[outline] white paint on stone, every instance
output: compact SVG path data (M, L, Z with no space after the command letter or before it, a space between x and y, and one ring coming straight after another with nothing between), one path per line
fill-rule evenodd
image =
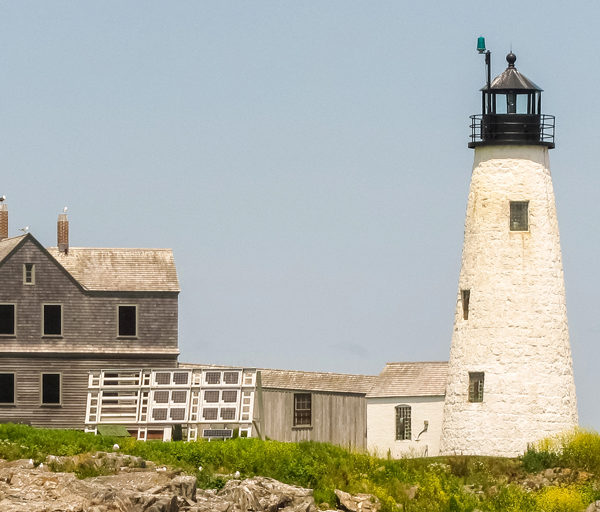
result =
M367 446L369 453L386 458L389 454L392 458L432 456L438 456L439 450L440 438L444 400L444 396L420 396L418 397L385 397L367 398ZM411 422L412 440L396 440L396 409L397 405L407 405L411 407ZM423 429L425 421L428 421L428 431L418 435Z
M484 146L476 148L465 225L465 233L445 401L441 445L442 454L473 454L513 456L523 453L529 443L576 426L578 421L567 320L565 294L558 225L547 148L542 146ZM529 201L529 232L509 231L509 201ZM468 398L468 372L485 372L484 398L482 403L469 403ZM464 321L461 299L461 289L470 289L469 317Z

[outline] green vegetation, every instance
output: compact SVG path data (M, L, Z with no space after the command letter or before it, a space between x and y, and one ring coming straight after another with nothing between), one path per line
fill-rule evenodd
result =
M531 447L521 459L485 457L442 457L423 459L390 460L352 452L328 444L308 442L295 444L253 439L186 443L139 442L132 439L97 436L76 431L37 429L21 425L0 424L0 457L5 459L32 458L37 464L46 459L47 455L68 456L98 451L111 451L113 444L118 442L123 453L140 456L157 464L175 466L196 475L200 487L221 488L232 473L239 471L243 477L258 475L271 477L287 483L313 488L316 502L335 504L334 488L353 493L372 493L381 500L384 512L400 510L415 512L433 511L466 512L477 509L483 512L578 512L591 502L600 498L600 470L600 434L580 430L541 442ZM82 463L71 469L81 477L92 476L95 472L82 457Z

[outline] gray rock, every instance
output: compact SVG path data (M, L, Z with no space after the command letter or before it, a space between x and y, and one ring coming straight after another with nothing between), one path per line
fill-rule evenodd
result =
M370 494L362 494L352 495L343 491L335 489L335 493L338 499L340 508L345 511L350 512L378 512L381 507L379 500L374 496Z

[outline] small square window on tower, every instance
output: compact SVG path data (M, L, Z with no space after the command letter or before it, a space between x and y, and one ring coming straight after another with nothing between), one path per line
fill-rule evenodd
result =
M461 298L463 314L463 318L464 320L468 320L469 312L470 290L466 289L462 289L464 290L461 290Z
M484 384L484 372L469 372L469 388L468 392L469 396L469 402L483 402Z
M528 201L510 201L510 231L529 231L528 218Z

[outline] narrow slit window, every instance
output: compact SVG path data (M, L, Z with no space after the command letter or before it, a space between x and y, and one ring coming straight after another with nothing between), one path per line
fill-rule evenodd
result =
M528 201L510 201L510 231L529 231L528 218Z
M60 405L61 401L61 375L57 373L44 373L42 376L42 404L51 405Z
M15 373L0 373L0 405L6 405L15 403Z
M42 323L44 336L62 336L62 306L57 304L43 304L43 321Z
M35 284L35 265L32 263L25 263L23 266L23 283L31 285Z
M0 304L0 335L4 335L9 336L15 335L15 312L16 308L14 304Z
M469 314L469 312L470 290L466 289L462 289L464 290L461 290L461 297L463 314L463 318L464 320L468 320Z
M118 305L118 336L129 336L133 337L137 336L137 307L134 305Z
M312 402L310 393L296 393L294 396L294 426L310 426L312 422Z
M484 386L484 372L469 372L469 402L483 402Z
M396 415L396 440L410 440L412 435L411 428L411 407L407 405L400 405L395 407Z

